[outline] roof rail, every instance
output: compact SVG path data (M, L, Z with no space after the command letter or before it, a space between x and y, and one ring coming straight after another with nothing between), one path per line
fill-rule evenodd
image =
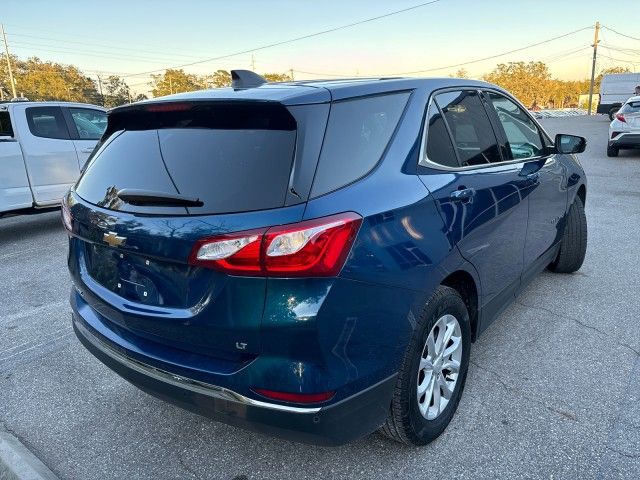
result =
M251 71L247 70L231 70L232 84L232 88L236 89L245 89L258 87L268 82L264 77L263 77Z

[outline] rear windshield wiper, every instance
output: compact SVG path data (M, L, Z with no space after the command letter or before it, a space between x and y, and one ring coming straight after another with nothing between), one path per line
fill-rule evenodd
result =
M188 197L177 194L134 189L122 189L118 191L117 196L123 201L132 205L143 206L152 206L156 205L161 206L192 207L202 207L205 203L197 198Z

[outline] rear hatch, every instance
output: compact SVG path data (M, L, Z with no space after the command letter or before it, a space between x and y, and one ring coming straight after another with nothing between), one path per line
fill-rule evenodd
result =
M622 108L617 112L618 119L622 120L628 124L632 131L640 131L640 101L630 101L623 105Z
M149 340L177 348L222 357L258 354L260 350L259 330L265 298L266 282L264 278L237 277L188 263L189 256L197 241L201 238L301 221L308 192L300 179L298 191L292 185L298 171L313 171L321 143L314 135L302 134L308 126L298 124L313 111L314 122L326 122L327 104L287 107L275 102L221 102L201 101L147 104L111 112L105 137L69 198L75 233L71 249L71 270L99 299L95 309L107 323ZM302 166L303 155L314 165Z

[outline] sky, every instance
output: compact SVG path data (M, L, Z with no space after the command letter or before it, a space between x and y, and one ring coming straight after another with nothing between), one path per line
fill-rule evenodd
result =
M640 71L640 29L638 25L638 0L615 0L615 8L606 8L609 0L440 0L435 3L347 28L276 46L183 67L186 72L201 74L235 68L254 69L260 73L284 73L292 69L296 79L353 76L395 75L416 72L411 76L449 76L459 69L453 65L504 53L582 29L577 32L535 47L463 66L471 77L478 77L492 70L497 63L513 61L545 61L554 77L565 79L583 79L590 76L594 27L596 20L606 27L601 30L598 69L625 65L633 71ZM116 74L123 76L134 91L144 93L149 90L150 72L246 51L304 36L418 5L428 0L321 0L238 0L217 1L113 0L98 2L67 0L4 0L0 21L4 24L11 53L23 58L37 56L44 60L76 65L90 76Z

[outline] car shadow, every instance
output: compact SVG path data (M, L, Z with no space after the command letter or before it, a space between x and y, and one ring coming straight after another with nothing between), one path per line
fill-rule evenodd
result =
M44 236L58 230L63 230L59 211L50 211L48 212L26 215L19 215L0 218L0 244L19 241L34 236Z

